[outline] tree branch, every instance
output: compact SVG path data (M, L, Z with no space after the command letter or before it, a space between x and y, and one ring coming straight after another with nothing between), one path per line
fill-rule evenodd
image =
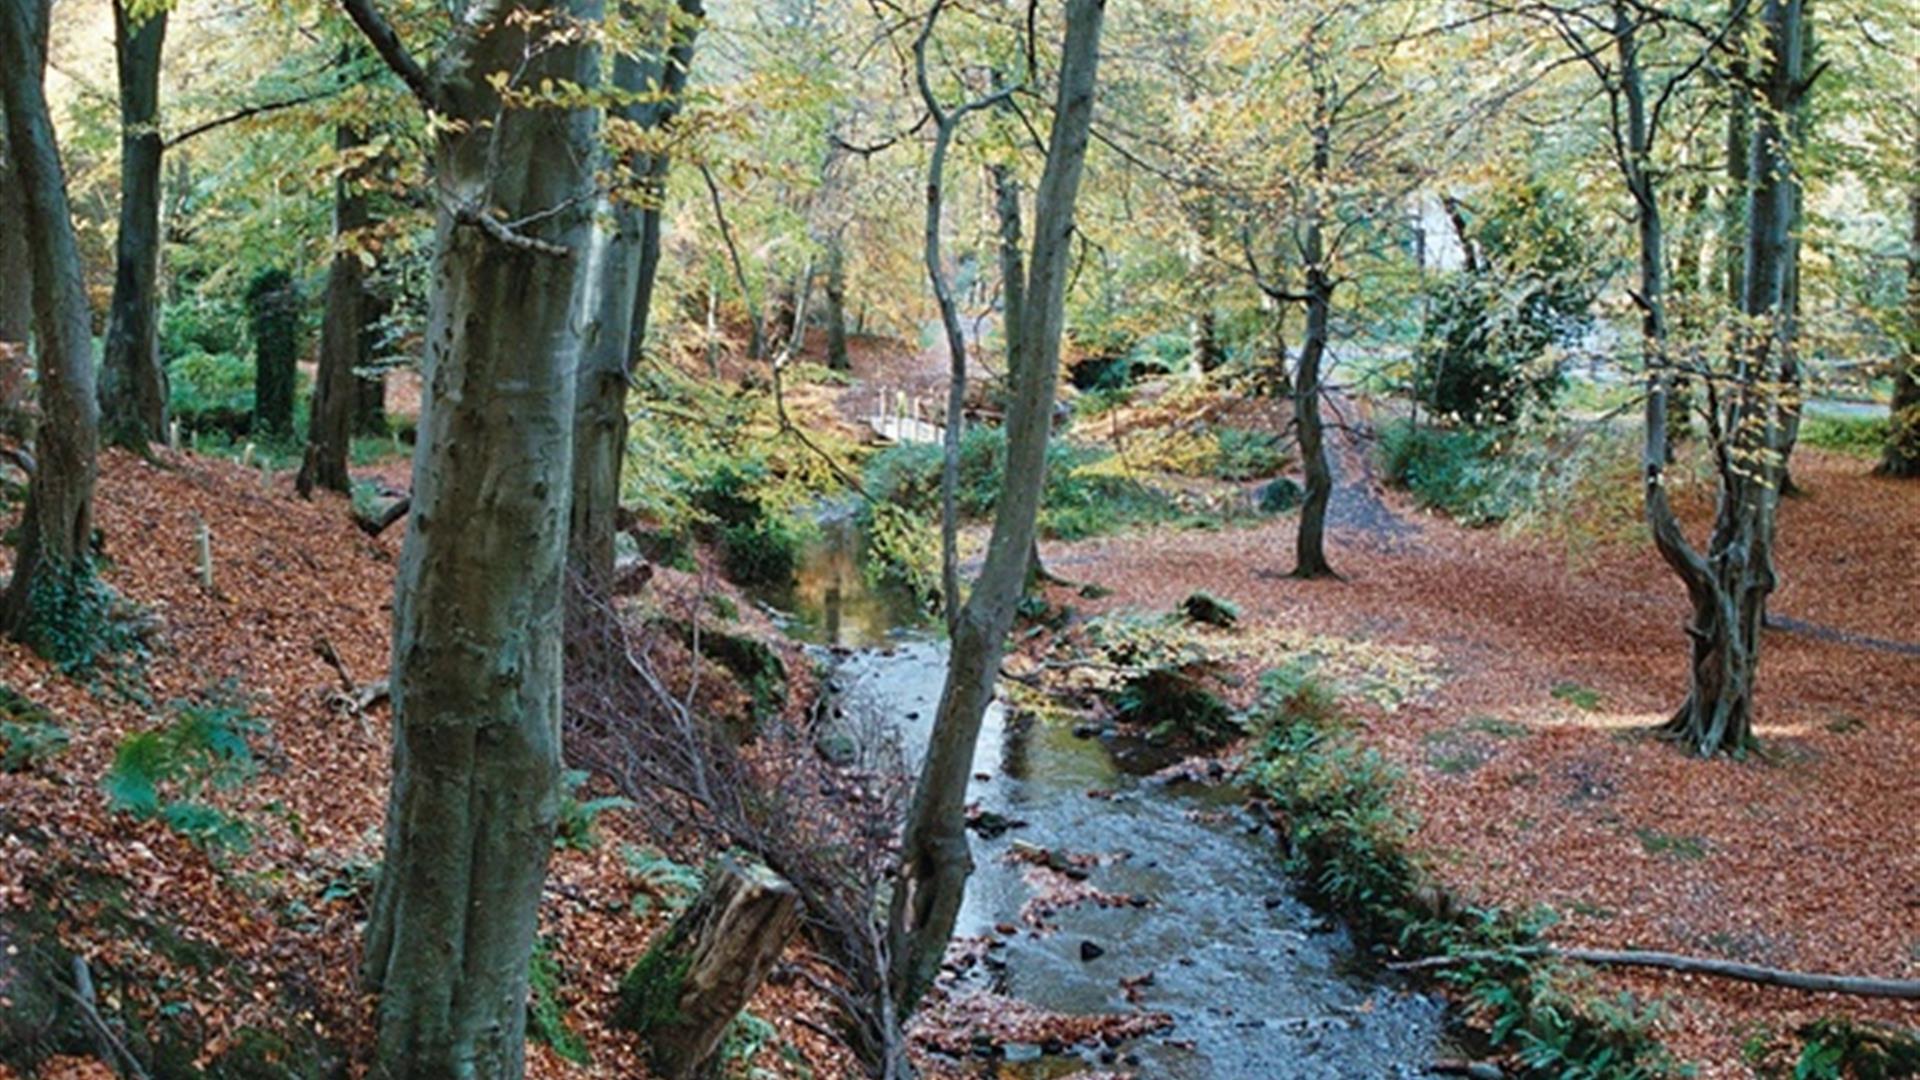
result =
M438 110L440 106L438 87L428 73L405 47L392 27L373 5L374 0L339 0L342 8L388 67L397 75L423 107L429 110Z

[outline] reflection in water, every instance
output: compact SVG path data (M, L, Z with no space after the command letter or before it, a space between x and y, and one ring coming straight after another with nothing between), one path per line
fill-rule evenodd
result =
M925 611L908 589L873 581L863 566L864 535L855 516L856 503L829 504L818 517L819 535L804 548L792 585L782 589L760 591L758 598L788 616L787 632L797 639L823 645L862 648L885 644L895 630L924 624Z

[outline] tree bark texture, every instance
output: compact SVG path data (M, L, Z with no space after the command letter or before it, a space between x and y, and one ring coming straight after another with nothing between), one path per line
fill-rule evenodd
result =
M622 983L618 1023L645 1036L651 1068L665 1080L690 1080L705 1073L730 1026L773 969L800 922L799 896L792 886L767 869L723 862L712 874L697 899L650 949Z
M826 276L824 296L827 340L827 365L831 371L851 371L846 314L846 282L844 236L844 227L834 229L828 240Z
M255 399L251 425L254 436L261 438L275 438L292 434L295 391L297 382L298 338L300 301L296 283L286 271L275 268L260 272L249 285L246 297L255 352Z
M151 443L166 441L167 384L157 338L160 180L163 146L159 125L159 79L168 12L159 9L136 24L123 0L116 0L113 7L121 115L121 188L114 281L100 379L102 434L105 442L144 454Z
M1316 112L1313 130L1312 172L1314 181L1309 201L1302 254L1306 270L1306 329L1293 387L1293 406L1306 482L1296 542L1295 578L1314 579L1336 576L1325 554L1325 524L1334 484L1320 408L1322 371L1330 332L1330 317L1336 283L1330 271L1324 236L1322 194L1331 164L1332 140L1329 97L1333 89L1315 74Z
M1103 0L1069 0L1054 123L1036 201L1034 235L1021 322L1015 330L1021 352L1009 405L1007 481L1000 494L984 567L954 626L947 675L902 840L901 864L891 903L889 943L893 994L903 1013L930 988L950 938L972 863L963 817L965 791L984 713L992 701L1005 642L1023 586L1035 536L1059 359L1074 212L1090 134Z
M632 371L642 353L660 256L662 204L670 161L663 154L638 154L621 164L632 188L602 205L604 225L596 230L591 268L585 283L587 321L574 424L574 468L569 530L570 571L597 596L611 583L614 575L616 518L628 433L626 402ZM615 57L612 75L615 87L641 96L610 111L609 125L628 125L644 133L668 126L678 112L704 10L700 0L683 0L659 21L659 51L643 56L621 53Z
M18 348L16 363L25 366L26 348L32 337L33 306L32 255L25 227L0 228L0 346L12 345ZM0 221L24 223L27 213L21 177L6 137L6 117L4 105L0 103Z
M397 572L391 675L394 742L384 861L367 927L363 973L379 997L376 1075L408 1080L517 1078L522 1075L529 968L542 886L559 809L562 604L577 365L580 360L575 294L591 227L597 117L591 108L506 108L491 80L498 73L529 89L548 81L592 85L598 67L590 32L601 16L597 0L507 4L492 20L461 23L428 76L364 6L349 13L419 98L459 125L437 135L433 182L439 205L425 362L425 392L413 470L411 513Z
M42 0L17 0L0 6L0 97L4 98L8 137L25 211L24 230L33 261L33 307L38 349L39 426L35 436L36 469L31 477L12 577L0 605L0 628L13 635L31 634L33 623L75 593L71 588L38 589L40 581L87 574L98 426L90 319L81 263L56 138L42 84L49 8Z
M316 381L310 404L306 454L295 486L304 497L316 486L342 493L349 491L348 461L359 389L354 372L368 361L366 270L357 248L358 236L370 223L368 200L352 170L344 170L335 180L333 223L334 250L329 269ZM364 131L344 123L336 129L336 148L345 157L366 144Z
M1907 264L1906 320L1903 355L1894 361L1894 390L1890 405L1888 439L1878 471L1885 475L1907 478L1920 476L1920 179L1915 179L1909 194L1910 233ZM1920 167L1920 147L1916 147L1915 165Z

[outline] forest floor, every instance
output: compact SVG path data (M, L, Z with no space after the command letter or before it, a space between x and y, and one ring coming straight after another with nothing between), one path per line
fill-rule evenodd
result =
M1548 939L1564 945L1672 950L1795 969L1905 978L1920 976L1920 712L1920 658L1920 489L1871 476L1864 460L1804 449L1793 463L1803 493L1784 502L1779 521L1779 587L1771 609L1800 630L1767 632L1758 702L1761 752L1744 760L1699 760L1647 735L1685 695L1685 594L1648 544L1622 540L1578 548L1538 535L1465 527L1415 509L1394 492L1363 496L1335 515L1330 554L1342 581L1291 580L1294 518L1229 532L1163 531L1043 547L1050 568L1114 591L1100 601L1066 600L1085 611L1169 610L1198 588L1240 605L1242 634L1282 629L1419 655L1432 685L1392 710L1355 700L1365 740L1404 771L1398 795L1419 822L1414 844L1441 881L1465 901L1558 912ZM1603 971L1597 988L1664 1002L1661 1035L1680 1059L1700 1063L1705 1077L1750 1075L1746 1054L1805 1021L1837 1014L1920 1026L1920 1005L1802 994L1695 976ZM1682 501L1687 520L1702 535L1711 510L1697 489Z

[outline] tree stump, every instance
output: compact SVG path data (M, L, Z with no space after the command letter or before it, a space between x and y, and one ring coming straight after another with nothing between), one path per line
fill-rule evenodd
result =
M652 1069L666 1080L685 1080L700 1075L713 1058L729 1026L768 975L799 923L799 898L793 887L768 869L721 860L695 902L638 961L623 980L615 1020L621 1026L646 1036Z

